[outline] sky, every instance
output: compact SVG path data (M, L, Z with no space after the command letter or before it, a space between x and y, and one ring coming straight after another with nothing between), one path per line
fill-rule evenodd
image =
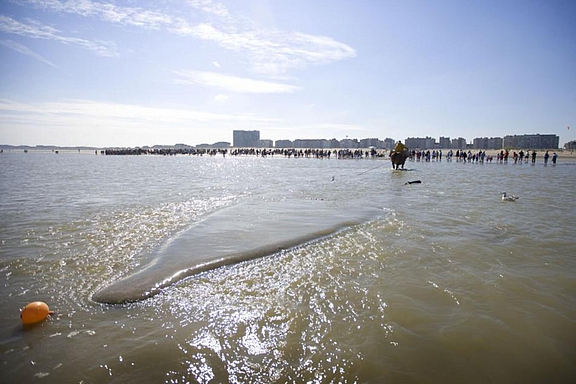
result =
M358 138L463 137L470 143L474 138L536 133L560 135L560 144L576 139L576 1L372 0L155 0L0 0L0 145L134 146L232 142L232 130L259 130L261 139L329 139Z

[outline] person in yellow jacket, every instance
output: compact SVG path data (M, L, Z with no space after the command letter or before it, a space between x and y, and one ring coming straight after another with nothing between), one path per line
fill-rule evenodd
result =
M394 152L398 153L402 153L404 151L408 149L404 144L402 144L400 140L396 143L394 150Z

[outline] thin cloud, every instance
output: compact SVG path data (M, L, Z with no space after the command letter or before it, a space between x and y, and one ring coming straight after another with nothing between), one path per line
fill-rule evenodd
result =
M302 89L296 86L285 84L239 77L214 72L210 72L187 70L189 71L177 71L176 74L180 76L179 83L191 84L209 86L220 88L231 92L240 93L290 93Z
M228 100L230 98L227 95L223 94L219 94L215 96L214 100L218 102L223 102Z
M36 8L47 9L57 12L97 18L108 22L139 27L152 30L163 28L168 32L214 42L224 49L245 53L255 72L270 76L278 76L292 69L301 69L311 65L320 65L355 57L357 52L348 45L326 36L311 35L299 32L291 32L274 29L261 30L245 26L251 24L241 22L233 17L224 5L208 0L187 0L190 6L206 15L217 16L220 26L207 22L192 24L181 17L135 7L123 7L108 3L95 2L88 0L63 2L55 0L17 0L21 4L30 4Z
M91 41L79 38L60 36L60 31L50 26L44 25L31 19L27 19L27 23L21 22L6 16L0 15L0 32L18 35L32 38L57 41L66 44L73 44L94 52L97 56L112 57L118 56L116 45L110 42L96 41Z
M187 125L190 121L203 122L226 122L230 123L247 122L254 124L276 122L280 120L260 117L248 114L221 114L205 112L188 109L148 107L136 105L116 103L110 103L88 100L70 100L58 102L47 102L26 104L7 99L0 99L0 115L3 121L7 121L6 117L10 116L17 120L39 120L64 122L95 119L95 121L108 122L115 121L119 124L142 124L146 123L161 124L176 124Z
M221 67L221 65L216 61L213 62L213 63L216 67L220 69Z
M124 7L115 5L111 3L89 1L89 0L74 0L63 2L56 0L14 0L22 4L30 4L36 8L43 9L48 9L56 12L73 14L88 17L95 17L109 22L135 26L150 29L158 29L163 26L170 25L175 20L172 16L158 12L146 10L135 7Z
M194 8L202 11L207 13L226 18L231 16L228 10L224 5L220 3L216 3L211 0L188 0L188 4Z
M218 114L186 109L150 107L126 104L101 102L86 100L73 100L58 102L49 102L25 104L6 99L0 99L0 115L5 116L4 113L15 113L20 114L22 118L29 118L40 115L44 120L49 116L65 118L78 118L78 117L115 120L122 119L129 121L143 121L159 123L181 123L189 121L207 122L214 121L243 122L268 122L279 121L275 119L262 118L247 114Z
M346 44L337 41L329 37L310 35L297 32L267 31L253 31L234 33L225 32L208 23L203 23L192 27L187 23L173 27L172 31L179 34L192 36L197 38L216 42L222 47L229 50L248 53L251 59L252 65L256 72L272 76L284 73L291 69L301 69L311 65L325 64L357 56L355 50Z
M34 52L27 47L14 41L10 40L0 40L0 44L8 48L23 54L31 57L55 68L59 68L47 59L40 55Z

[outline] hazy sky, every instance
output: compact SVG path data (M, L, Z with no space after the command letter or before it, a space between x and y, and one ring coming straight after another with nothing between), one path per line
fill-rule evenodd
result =
M395 139L417 136L475 137L535 133L558 133L561 144L576 139L576 0L563 1L378 0L161 0L151 1L69 0L0 0L0 144L120 146L137 146L157 144L232 142L232 129L259 129L264 139L391 137Z

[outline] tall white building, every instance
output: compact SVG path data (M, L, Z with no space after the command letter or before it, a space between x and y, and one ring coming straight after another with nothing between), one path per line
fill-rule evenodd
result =
M528 149L557 149L559 146L559 136L551 134L527 134L523 135L509 135L504 137L504 148L515 148L519 149L523 148Z
M260 143L260 132L257 130L251 131L237 130L233 130L233 147L259 147Z

